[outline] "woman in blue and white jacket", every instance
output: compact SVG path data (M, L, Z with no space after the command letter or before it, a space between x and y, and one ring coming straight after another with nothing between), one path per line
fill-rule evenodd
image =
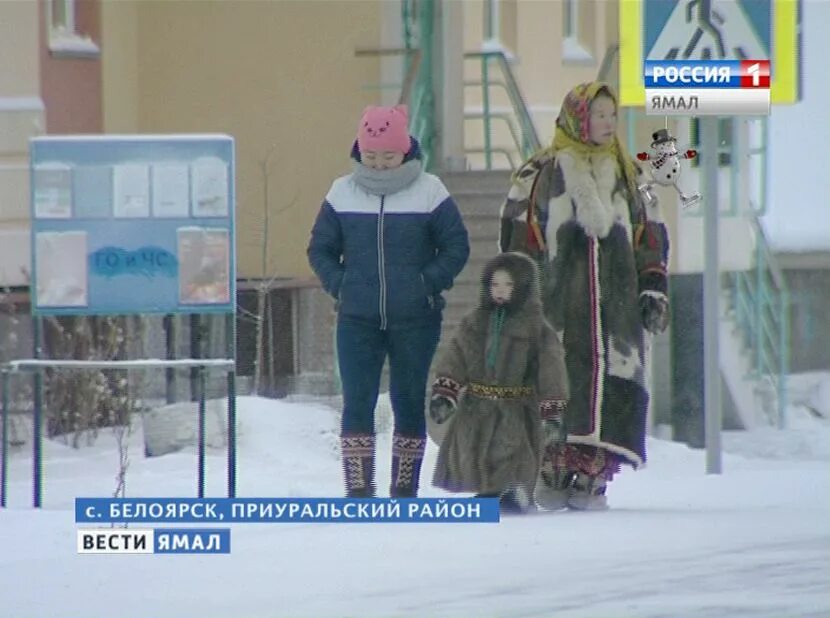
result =
M469 237L457 207L440 179L423 171L419 143L408 134L407 107L369 107L364 111L352 151L353 173L334 180L313 226L307 257L325 289L337 302L337 353L344 398L341 432L341 445L347 497L375 496L374 462L375 456L374 410L378 398L382 368L387 355L390 363L390 396L395 419L390 495L394 497L417 497L422 457L426 445L425 396L429 368L439 340L444 302L441 292L450 288L469 257Z

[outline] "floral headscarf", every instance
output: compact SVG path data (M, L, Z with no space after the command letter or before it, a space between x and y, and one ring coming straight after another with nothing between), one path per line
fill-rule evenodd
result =
M585 82L574 87L566 96L556 122L554 139L551 145L533 157L531 161L544 157L555 157L557 153L566 150L586 158L591 155L605 153L612 154L617 162L617 173L623 175L632 198L637 196L637 170L632 159L616 135L610 143L603 145L592 144L589 137L590 104L598 96L602 95L610 97L618 108L618 100L615 92L609 85L602 82Z

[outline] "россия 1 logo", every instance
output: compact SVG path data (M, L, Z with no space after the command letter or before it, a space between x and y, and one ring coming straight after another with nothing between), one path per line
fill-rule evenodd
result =
M735 60L731 61L646 61L644 65L644 83L646 90L646 112L651 115L768 115L770 111L770 60Z

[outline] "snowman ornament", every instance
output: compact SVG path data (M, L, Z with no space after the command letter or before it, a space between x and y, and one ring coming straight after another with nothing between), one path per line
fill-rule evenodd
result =
M675 138L669 134L668 129L660 129L652 134L653 140L651 146L653 153L642 152L637 154L638 160L651 162L651 174L653 181L642 184L638 187L647 205L653 204L657 199L652 190L655 184L663 186L673 186L678 193L683 207L685 208L695 205L700 202L701 198L700 194L696 192L689 194L683 192L677 183L680 172L680 159L691 159L697 156L697 151L690 149L681 154L677 151Z

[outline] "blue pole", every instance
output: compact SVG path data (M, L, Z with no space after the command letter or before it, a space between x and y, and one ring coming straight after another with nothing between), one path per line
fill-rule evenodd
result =
M206 382L205 378L206 370L204 366L199 366L199 394L198 417L198 461L197 484L198 498L204 498L205 474L205 412Z
M9 377L9 371L3 368L2 373L2 396L2 459L0 462L0 507L5 508L7 504L7 485L8 463L8 410L9 404L8 399Z
M703 274L704 344L704 411L706 462L706 474L722 474L722 455L721 438L722 422L719 326L720 271L718 254L719 244L718 131L718 119L714 117L704 117L700 119L701 135L701 151L705 154L701 161L701 171L706 189L704 207L704 270Z
M41 371L38 367L33 374L33 409L34 413L33 440L33 508L40 508L42 501L42 409L43 405L42 396L42 376ZM41 355L41 335L42 325L40 317L35 317L33 324L33 332L34 354L35 359L39 359Z
M228 497L232 498L236 497L236 416L236 384L235 379L236 373L233 369L228 372L227 379L228 403Z
M228 450L227 472L228 490L228 498L236 498L236 413L236 374L234 365L227 373L227 396ZM229 359L236 359L236 313L227 313L226 320L226 352Z

